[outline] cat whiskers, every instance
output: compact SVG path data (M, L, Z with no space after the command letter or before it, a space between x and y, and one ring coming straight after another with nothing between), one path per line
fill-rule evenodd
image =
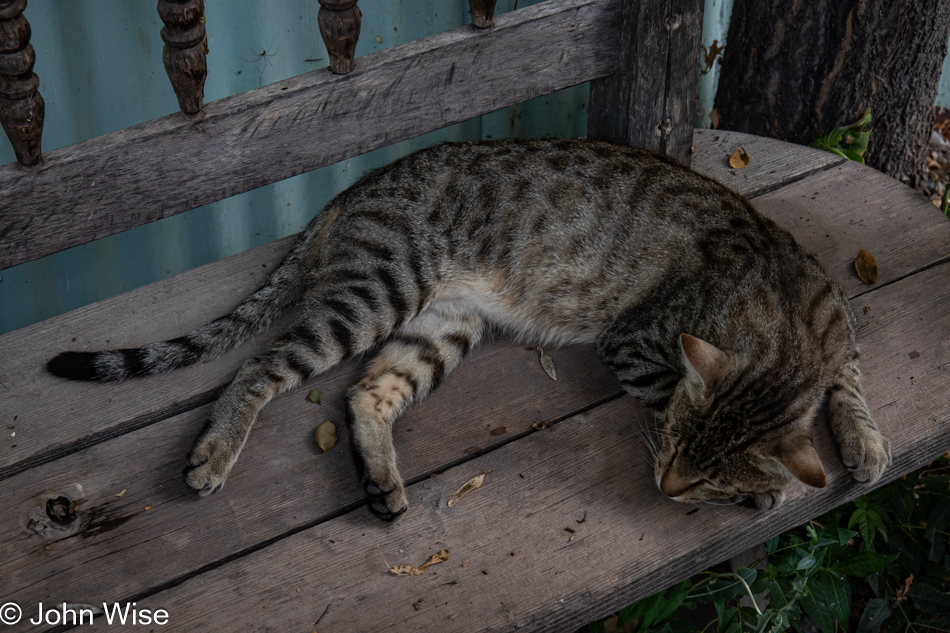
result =
M657 460L659 449L655 440L651 434L647 422L639 416L636 421L638 427L640 438L643 443L647 448L653 458L654 462Z

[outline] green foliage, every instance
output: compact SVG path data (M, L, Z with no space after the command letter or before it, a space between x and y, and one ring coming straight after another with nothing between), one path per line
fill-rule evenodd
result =
M622 610L606 630L602 621L591 625L589 631L620 630L627 633L803 633L802 618L807 615L821 633L914 633L921 632L950 633L950 477L950 462L945 458L795 529L766 541L767 560L763 570L741 568L732 574L707 571ZM712 604L717 617L709 622L693 622L673 614L703 604ZM739 605L739 597L762 595L754 608Z
M871 131L868 127L872 120L870 110L867 110L863 117L851 125L834 129L831 133L812 142L808 146L834 153L860 163L864 163L864 153L867 148Z

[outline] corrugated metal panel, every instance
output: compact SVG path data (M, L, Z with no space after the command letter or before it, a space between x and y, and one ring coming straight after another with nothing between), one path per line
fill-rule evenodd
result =
M0 334L299 231L319 208L363 173L418 148L445 141L504 137L583 136L586 132L586 107L589 90L585 84L203 207L164 220L0 272ZM32 24L32 42L37 53L36 71L47 107L43 147L48 151L177 111L177 103L161 62L160 22L153 1L103 0L31 0L25 14ZM214 100L326 66L326 54L316 23L319 4L314 0L205 0L209 47L206 101ZM360 56L469 23L467 0L360 0L364 19L356 55ZM723 36L722 15L728 15L732 0L707 0L704 45ZM711 106L717 73L701 78L700 98L707 112ZM499 0L496 14L533 4L541 0ZM0 140L0 163L15 160L9 145Z
M243 194L39 260L0 271L0 332L6 332L299 231L320 207L363 173L418 148L445 141L516 136L581 136L586 132L586 85L562 92ZM161 62L160 22L153 2L50 0L32 0L25 13L31 24L46 113L43 147L50 150L177 111L177 104ZM326 54L317 26L317 0L284 0L266 3L253 0L205 0L209 48L206 102L327 66ZM359 56L469 23L466 0L361 0L362 31L357 50ZM500 0L497 13L532 4L539 0ZM6 141L0 142L0 162L15 160Z

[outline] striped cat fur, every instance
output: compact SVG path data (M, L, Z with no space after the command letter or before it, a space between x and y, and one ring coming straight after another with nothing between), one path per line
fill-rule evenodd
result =
M265 330L288 307L302 303L301 315L267 352L244 363L215 406L187 461L186 482L203 496L221 489L261 408L272 398L350 357L378 349L362 380L348 393L348 414L353 447L371 510L384 520L398 518L408 507L392 441L392 423L410 404L428 395L471 349L495 331L525 342L546 344L591 343L627 391L660 413L654 476L661 491L676 501L743 502L761 509L779 506L793 481L822 488L827 478L812 444L810 425L827 391L831 423L844 462L859 482L877 481L890 460L889 444L872 421L862 390L852 312L840 288L790 234L758 213L741 196L659 154L605 143L560 139L448 144L424 150L372 172L332 200L309 225L265 285L228 314L184 336L134 349L97 352L64 352L47 363L49 372L71 379L113 381L156 374L210 360Z

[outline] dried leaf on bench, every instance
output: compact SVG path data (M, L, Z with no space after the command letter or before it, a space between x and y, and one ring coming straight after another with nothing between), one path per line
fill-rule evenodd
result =
M741 169L747 167L750 162L750 157L742 147L741 150L735 150L729 160L729 165L735 169Z
M430 565L441 563L449 560L449 549L443 549L432 556L424 563L416 568L408 564L400 565L390 566L390 571L395 575L422 575Z
M321 404L322 395L319 390L314 389L309 392L307 398L312 402L317 404Z
M451 496L447 502L447 506L450 507L454 506L463 495L479 487L483 484L486 474L490 472L490 469L470 479Z
M875 259L867 250L861 250L854 262L856 271L859 277L864 283L871 284L876 283L878 276L878 272Z
M542 347L539 346L536 348L540 355L540 362L542 367L548 376L553 380L557 380L556 368L552 357L546 353L544 351Z
M335 444L337 440L336 426L332 422L326 421L317 427L315 434L316 441L319 447L325 452L332 448Z

